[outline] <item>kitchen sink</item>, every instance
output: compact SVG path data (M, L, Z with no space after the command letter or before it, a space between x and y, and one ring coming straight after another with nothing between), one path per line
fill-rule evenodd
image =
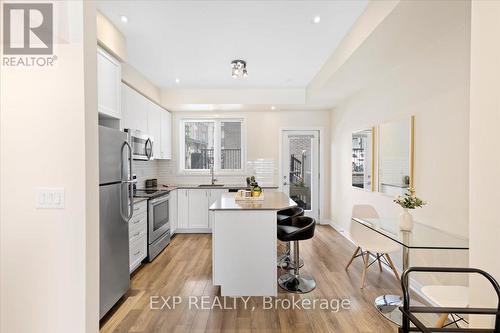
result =
M198 187L221 187L225 185L223 184L202 184L198 185Z

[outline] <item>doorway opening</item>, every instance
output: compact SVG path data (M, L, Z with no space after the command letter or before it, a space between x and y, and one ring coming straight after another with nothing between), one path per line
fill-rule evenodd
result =
M280 163L281 167L281 185L283 192L289 195L291 199L295 201L297 205L305 210L305 215L312 217L318 220L319 216L319 169L319 130L282 130L282 154Z

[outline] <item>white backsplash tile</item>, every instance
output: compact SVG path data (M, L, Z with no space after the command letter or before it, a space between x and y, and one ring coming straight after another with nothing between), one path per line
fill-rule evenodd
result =
M151 178L157 178L159 184L206 184L210 183L211 179L210 175L202 175L182 174L178 172L177 162L173 160L154 160L152 161L134 161L134 171L138 180L138 187L144 187L145 180ZM246 176L254 176L259 184L263 186L272 186L277 184L278 174L274 159L257 159L247 162L247 170L239 174L215 174L218 183L227 184L246 184Z

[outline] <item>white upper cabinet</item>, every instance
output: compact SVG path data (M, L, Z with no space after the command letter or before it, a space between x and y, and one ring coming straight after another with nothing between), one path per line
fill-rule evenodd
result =
M148 99L126 84L122 83L122 129L130 128L142 131L153 137L153 159L171 159L172 151L172 127L171 113Z
M129 128L139 130L148 133L148 111L149 105L146 98L130 87L123 83L122 84L122 114L123 112L122 126L124 129Z
M172 159L172 114L168 111L162 111L161 114L161 136L160 157L158 158L165 159Z
M106 117L117 119L122 119L121 104L121 90L120 86L121 80L121 65L119 61L100 48L98 48L97 59L97 74L98 96L98 112Z
M148 134L153 137L153 159L159 159L161 158L160 154L161 150L161 113L165 111L159 107L154 103L146 99L148 106L147 116L148 124Z

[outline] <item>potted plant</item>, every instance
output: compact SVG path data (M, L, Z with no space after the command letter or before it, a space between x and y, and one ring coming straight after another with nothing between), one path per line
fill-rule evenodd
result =
M399 205L403 208L403 212L399 215L399 224L400 230L405 231L411 231L413 228L413 218L409 211L411 209L421 208L422 206L426 205L426 202L419 198L415 195L415 191L413 188L409 188L407 192L403 196L399 196L393 200L394 202Z

